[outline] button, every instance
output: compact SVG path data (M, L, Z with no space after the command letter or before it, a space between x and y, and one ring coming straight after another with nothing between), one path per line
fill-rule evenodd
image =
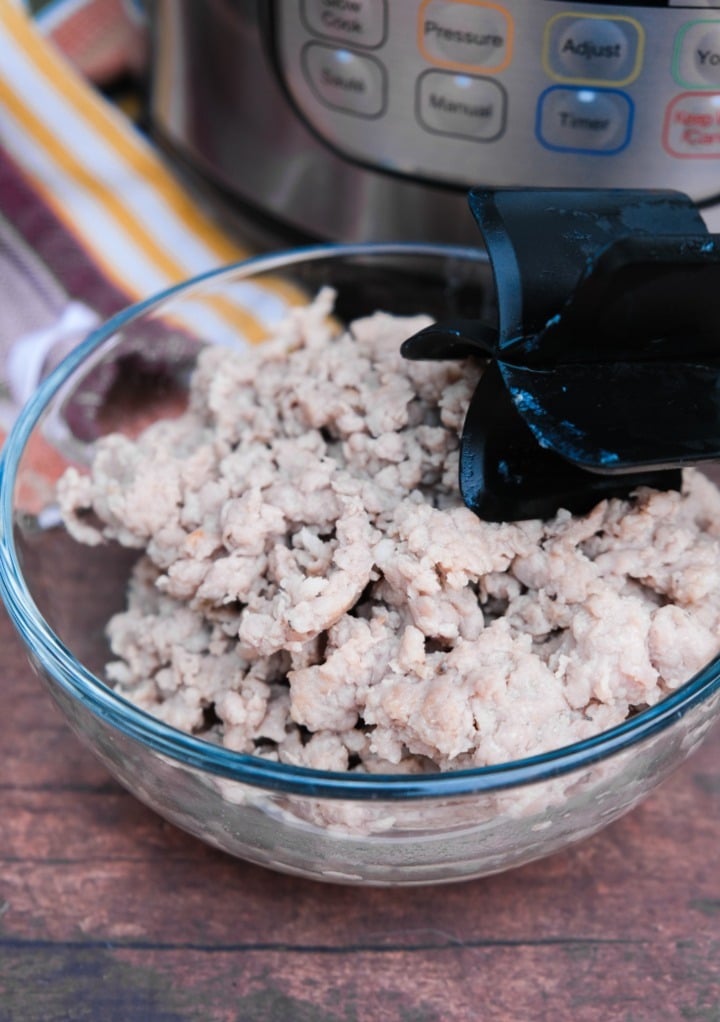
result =
M616 90L598 89L576 89L558 86L553 86L540 96L538 107L536 130L538 138L544 146L558 150L602 154L617 153L627 145L631 137L634 108L629 96Z
M678 35L673 66L673 75L678 83L687 87L705 88L720 85L720 21L704 19L689 23Z
M475 0L424 0L419 10L418 43L421 53L430 62L457 69L481 70L498 72L507 66L512 56L513 24L507 11L497 4Z
M485 78L438 71L428 71L419 77L417 88L417 114L419 122L426 130L445 135L465 138L483 142L495 141L504 132L506 116L506 92L496 81Z
M332 47L317 43L310 43L303 49L302 62L304 74L317 97L328 106L361 116L372 118L379 116L384 112L386 100L386 73L382 64L373 57L356 53L346 49Z
M668 106L665 117L663 136L663 145L670 154L678 157L703 158L720 158L720 93L713 94L683 93L675 98Z
M553 17L546 27L543 58L547 73L558 80L580 84L626 84L639 75L644 41L644 32L639 22L625 16L611 17L596 15L580 17L574 14L561 14Z
M385 38L387 23L387 0L302 0L302 15L306 25L312 33L345 42L352 45L367 47L376 47L382 44Z

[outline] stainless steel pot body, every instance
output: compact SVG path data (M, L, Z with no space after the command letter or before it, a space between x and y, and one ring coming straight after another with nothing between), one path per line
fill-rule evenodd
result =
M464 200L469 185L511 185L679 188L711 211L720 192L720 2L688 4L667 0L638 4L529 0L202 0L153 0L149 5L151 32L150 121L154 132L226 207L290 237L354 241L394 239L456 241L477 240Z

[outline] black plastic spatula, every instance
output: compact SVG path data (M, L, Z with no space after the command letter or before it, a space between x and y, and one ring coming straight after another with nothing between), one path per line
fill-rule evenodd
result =
M561 507L582 514L604 497L627 496L641 484L663 489L680 488L682 466L720 457L720 238L710 235L690 198L680 193L633 190L502 189L470 192L470 206L486 243L497 291L498 324L469 320L435 324L406 340L401 351L410 359L481 358L489 362L468 408L460 449L460 488L465 503L483 519L504 520L551 516Z

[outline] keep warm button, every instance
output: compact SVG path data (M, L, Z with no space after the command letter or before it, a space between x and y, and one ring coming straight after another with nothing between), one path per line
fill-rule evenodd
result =
M720 158L720 93L683 93L676 97L669 105L666 112L663 137L663 145L671 155L688 158Z

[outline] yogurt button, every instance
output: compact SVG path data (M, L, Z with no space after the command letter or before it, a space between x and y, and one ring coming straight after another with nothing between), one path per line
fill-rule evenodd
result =
M720 83L720 21L701 20L690 24L681 33L678 39L674 72L676 79L682 84L695 87L716 86Z
M720 84L720 27L715 27L703 33L693 51L693 61L697 75L710 84Z
M713 29L709 32L704 33L692 52L692 60L696 72L703 80L711 85L720 85L720 29Z

